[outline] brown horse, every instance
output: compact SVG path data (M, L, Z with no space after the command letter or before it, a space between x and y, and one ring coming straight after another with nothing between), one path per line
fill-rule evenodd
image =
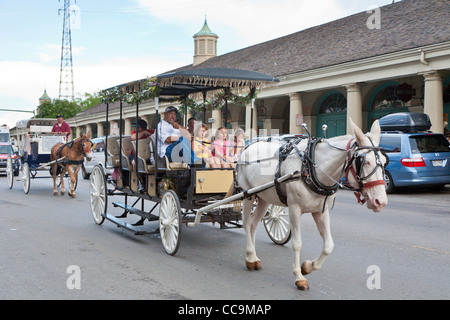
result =
M51 160L53 161L62 160L52 164L51 171L54 183L53 190L54 196L58 195L56 183L57 175L60 174L61 186L61 195L65 195L64 176L66 172L68 172L72 183L68 193L72 198L76 197L75 191L76 179L77 176L85 157L89 162L92 158L91 151L93 145L90 139L90 131L86 134L83 134L78 138L66 144L60 143L53 146L51 150Z

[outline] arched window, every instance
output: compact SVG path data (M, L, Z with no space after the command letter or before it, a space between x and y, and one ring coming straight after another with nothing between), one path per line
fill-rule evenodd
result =
M392 84L385 87L380 90L377 94L373 100L371 107L371 111L379 111L388 109L405 108L411 106L411 100L415 95L415 91L412 86L405 83L401 85L396 84Z
M347 111L347 100L345 96L341 93L339 92L334 92L325 96L320 105L318 114L325 114L342 113Z

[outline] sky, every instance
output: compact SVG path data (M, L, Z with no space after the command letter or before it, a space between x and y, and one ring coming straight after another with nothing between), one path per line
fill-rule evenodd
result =
M75 94L78 97L131 81L153 76L192 63L194 51L193 35L203 27L205 16L211 30L219 36L218 51L220 55L280 37L357 13L392 3L392 0L176 0L71 0L71 36ZM45 90L52 99L59 97L64 0L0 0L0 109L31 111L37 108L39 99ZM31 113L8 112L0 111L0 125L6 124L13 128L17 121L32 117Z

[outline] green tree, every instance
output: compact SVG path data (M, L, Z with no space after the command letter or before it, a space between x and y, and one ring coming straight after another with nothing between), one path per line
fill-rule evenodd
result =
M56 118L57 115L61 114L66 119L73 117L80 112L99 104L101 101L98 93L92 94L86 92L82 98L77 98L73 101L54 99L50 102L44 102L38 109L37 117L48 118Z
M76 102L72 101L72 102L65 100L54 99L50 102L44 102L40 107L39 105L37 116L44 118L56 118L57 115L61 114L65 119L70 118L75 116L79 112L83 110Z

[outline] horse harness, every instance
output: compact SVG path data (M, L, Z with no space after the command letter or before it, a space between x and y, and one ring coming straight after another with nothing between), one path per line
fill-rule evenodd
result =
M302 137L294 139L281 146L278 153L279 162L275 174L275 188L280 201L287 206L287 197L281 189L281 183L277 182L281 175L281 166L294 149L302 161L302 168L300 173L286 182L292 181L301 177L305 184L314 192L327 198L335 194L338 190L341 187L354 192L359 204L364 204L366 199L362 196L366 190L376 186L385 184L384 180L379 180L371 182L364 182L374 174L380 166L384 173L384 169L379 155L380 147L375 147L371 139L369 138L372 146L358 146L355 140L351 139L348 144L346 150L338 148L329 144L330 146L339 150L347 152L348 156L344 164L339 181L345 173L345 184L336 181L323 171L321 171L336 183L331 186L327 186L320 182L318 178L316 169L320 169L315 162L315 151L318 144L328 142L321 138L313 138L309 135L307 147L303 153L298 148L298 144L306 138ZM365 162L365 157L368 152L374 152L376 159L376 166L370 174L364 177L361 177L363 166ZM350 172L359 184L358 188L353 188L350 184L348 178ZM360 153L361 150L369 150L365 153ZM324 200L324 208L326 202Z
M83 164L84 160L85 159L79 160L64 159L63 161L58 163L60 165L79 165ZM66 147L69 149L73 148L74 144L76 140L72 140L71 142L67 143L61 145L57 152L57 159L61 157L62 150ZM80 143L78 151L85 157L86 155L81 144ZM80 142L84 142L82 141L85 140L88 142L91 140L87 139L84 139L82 138Z

